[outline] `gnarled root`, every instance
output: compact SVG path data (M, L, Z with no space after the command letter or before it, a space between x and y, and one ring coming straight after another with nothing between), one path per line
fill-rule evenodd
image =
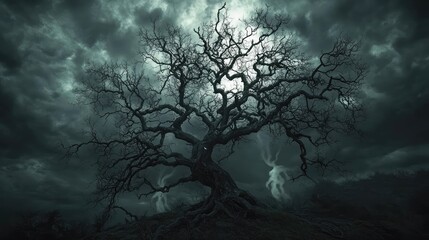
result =
M172 223L158 227L155 233L154 239L159 239L159 237L175 228L185 226L189 229L197 229L198 224L205 221L206 219L214 217L219 214L223 214L228 217L235 219L242 219L246 218L251 214L255 213L255 208L263 206L255 198L245 191L240 190L229 194L224 194L220 196L215 194L210 195L206 200L191 207L185 212L184 216L179 217Z

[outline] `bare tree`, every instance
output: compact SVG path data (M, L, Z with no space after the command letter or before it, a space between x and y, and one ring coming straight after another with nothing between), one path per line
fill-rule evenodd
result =
M93 145L98 149L101 157L99 161L98 192L100 199L108 200L110 209L114 208L117 196L124 192L138 192L140 197L160 192L167 192L178 185L189 182L198 182L210 188L211 192L206 200L190 209L186 216L197 221L203 217L213 215L220 211L232 216L246 212L258 203L250 194L238 188L229 173L225 171L213 157L215 148L224 147L233 150L236 142L267 127L274 133L287 135L300 148L300 173L295 178L307 175L309 166L328 167L330 162L320 157L308 155L308 148L316 148L330 143L334 132L353 131L362 110L357 95L360 84L365 74L365 68L357 59L358 44L355 40L339 37L331 50L324 52L317 58L307 57L301 53L298 41L284 27L288 20L281 16L271 16L268 10L258 10L250 19L235 23L229 18L224 4L218 11L214 21L205 24L189 33L177 27L159 28L155 22L150 29L143 29L140 34L141 47L140 51L141 61L131 66L126 64L108 64L90 67L89 78L84 81L82 94L90 101L99 116L115 122L116 131L105 136L93 128L90 141L70 146L70 152L76 152L85 145ZM170 168L183 167L189 173L164 186L155 185L147 174L158 166ZM181 149L174 148L173 143L184 145Z

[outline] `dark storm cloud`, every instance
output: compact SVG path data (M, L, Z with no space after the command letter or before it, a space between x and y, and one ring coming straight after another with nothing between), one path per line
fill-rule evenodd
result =
M22 60L19 52L16 46L9 40L4 38L4 36L0 36L0 46L3 46L0 50L0 64L4 65L7 69L12 70L19 68L22 62Z
M424 123L429 122L429 82L427 81L429 61L429 33L426 26L429 22L429 16L426 10L429 5L427 1L400 1L394 0L377 3L368 0L362 1L292 1L284 6L291 17L290 27L296 29L298 35L307 41L306 47L315 53L328 49L336 37L341 33L360 40L362 59L367 64L369 71L368 76L365 81L366 95L364 100L367 111L367 120L361 124L366 137L360 142L353 141L347 145L346 139L340 144L341 148L354 148L358 154L339 154L344 160L348 160L352 167L356 169L372 169L372 161L382 161L379 165L390 169L411 167L415 165L413 159L404 155L400 165L393 163L389 166L383 157L404 148L411 149L415 146L423 146L428 143L429 126ZM424 153L415 158L424 159L429 157L428 153ZM283 3L273 1L279 8ZM410 149L408 156L415 156Z
M206 21L214 6L221 6L222 1L166 1L153 2L135 1L29 1L7 0L0 3L0 126L0 190L4 209L17 209L19 204L37 208L57 206L63 209L77 209L84 204L92 187L91 182L95 175L92 167L81 167L82 162L94 160L91 152L84 153L81 162L61 160L60 142L71 143L85 140L82 130L87 127L84 117L90 115L90 111L86 106L75 105L76 97L73 92L73 82L85 76L83 69L88 62L100 63L134 58L138 50L138 32L140 27L149 26L154 19L171 24L195 24ZM302 40L305 48L312 54L319 54L321 50L330 48L340 32L361 39L362 58L369 68L365 86L365 104L367 108L367 120L361 124L366 136L362 139L348 138L340 139L336 155L342 160L346 160L351 171L394 170L400 168L427 168L429 123L429 81L427 81L429 61L427 1L401 1L397 0L378 2L368 0L358 1L330 1L310 0L280 1L270 0L269 5L277 11L284 12L291 17L290 26ZM258 145L254 142L241 143L235 154L225 166L242 185L259 192L263 191L269 169L259 157ZM299 162L296 148L288 146L281 151L282 164L292 168ZM263 6L265 2L250 1L246 3L235 2L227 3L237 9ZM247 165L248 171L241 171L243 165Z
M102 11L102 4L98 1L91 0L91 1L80 0L76 1L63 1L55 7L58 11L55 15L65 23L64 27L72 31L78 41L90 47L94 46L98 42L104 42L116 34L120 26L119 21L108 13Z
M68 38L64 36L53 20L52 1L34 1L30 3L22 1L3 1L0 5L0 9L2 34L0 38L0 158L1 200L2 223L18 211L35 210L44 210L52 208L81 208L86 202L91 184L83 185L81 181L94 172L88 173L89 167L82 169L80 165L72 162L66 162L62 159L63 151L60 147L60 142L74 141L80 139L82 122L77 106L74 106L71 92L64 89L67 82L71 80L76 73L73 63L76 49Z
M10 20L14 21L23 22L30 25L36 25L40 23L39 20L40 20L39 15L48 12L52 10L53 2L54 1L48 0L4 0L1 5L8 10L6 16L10 16ZM13 16L8 15L10 14Z
M22 154L22 152L31 153L42 151L41 152L47 151L45 143L49 142L45 137L52 133L50 128L52 124L43 120L29 109L19 104L18 100L12 92L8 92L6 87L2 84L0 92L1 99L0 106L2 110L0 116L0 126L2 130L0 134L0 152L3 157L10 157L12 158Z
M135 21L138 25L143 26L151 24L153 21L160 20L163 15L163 11L161 8L157 8L150 10L145 6L143 6L135 10Z

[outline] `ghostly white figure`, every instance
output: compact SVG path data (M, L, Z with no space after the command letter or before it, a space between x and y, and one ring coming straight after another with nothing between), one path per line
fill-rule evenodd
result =
M161 192L156 192L152 197L153 200L154 198L156 202L155 203L156 209L158 213L162 213L170 210L170 208L167 199L167 193ZM170 178L174 173L174 171L169 172L171 173L159 177L157 183L159 188L160 187L164 187L166 184L166 180Z
M261 150L261 156L263 160L268 166L273 169L269 172L269 178L266 183L266 187L270 190L272 195L276 200L280 201L285 200L289 200L290 196L285 192L284 187L286 180L290 179L287 173L287 168L283 166L276 164L280 152L280 148L276 153L274 158L273 158L270 145L268 141L264 141L262 138L261 133L257 133L257 137L259 146Z

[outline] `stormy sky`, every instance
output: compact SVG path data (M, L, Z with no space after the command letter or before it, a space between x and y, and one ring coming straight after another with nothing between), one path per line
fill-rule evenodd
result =
M87 118L92 115L90 107L79 104L74 90L76 81L84 77L84 69L87 64L136 59L138 51L138 33L140 28L149 26L153 19L189 30L210 19L223 2L214 0L159 0L155 1L133 0L104 1L80 0L2 0L0 7L0 218L5 219L20 211L31 210L59 209L72 216L82 216L81 212L89 207L87 203L94 189L95 169L93 162L95 156L88 150L80 153L80 159L65 160L61 143L69 144L85 140L84 132L88 129ZM290 17L288 28L295 34L308 54L317 54L330 48L338 35L344 33L361 41L361 56L369 70L363 86L366 120L359 125L363 132L362 137L344 136L332 147L335 157L346 162L345 167L354 175L365 174L376 171L414 170L428 168L429 146L429 29L428 2L423 0L388 0L384 1L362 0L270 0L266 1L240 0L226 2L234 18L245 18L254 9L268 5L273 9ZM239 145L236 153L225 166L242 186L268 194L264 186L270 169L258 157L260 152L256 143L251 141ZM279 163L292 167L297 151L288 146L281 151ZM278 143L271 148L283 147Z

